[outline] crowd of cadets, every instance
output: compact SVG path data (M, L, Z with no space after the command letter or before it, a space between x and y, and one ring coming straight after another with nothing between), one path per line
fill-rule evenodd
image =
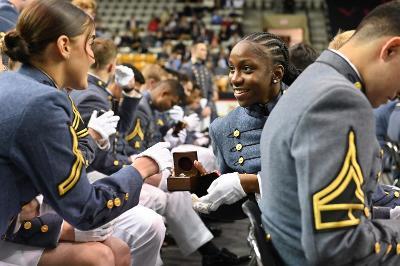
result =
M2 194L1 221L0 262L21 265L161 265L160 250L166 232L164 221L184 256L199 250L203 265L238 265L248 260L214 244L212 233L199 216L197 212L211 213L228 203L232 217L243 218L240 205L247 199L258 201L262 214L263 227L285 265L315 265L328 260L338 265L370 262L395 264L400 250L396 234L398 226L390 221L400 217L400 191L394 186L386 185L399 177L400 105L394 98L399 92L394 87L395 74L376 82L371 75L374 66L397 67L400 33L395 30L400 7L396 1L379 7L364 19L357 30L338 34L320 57L308 44L298 44L290 48L277 36L267 33L251 33L234 45L229 56L229 81L239 106L225 117L218 118L215 102L216 94L211 71L206 65L208 43L196 42L192 45L190 60L175 70L148 64L141 71L130 64L116 65L117 47L113 40L92 37L96 4L92 1L60 1L52 0L12 1L0 0L0 23L3 72L0 76L3 85L0 99L4 116L0 123L7 126L0 137L4 158L2 172L5 189ZM187 192L169 192L166 179L173 173L171 150L179 151L196 150L199 157L196 166L203 174L217 169L221 175L210 185L207 195L199 198ZM357 48L370 55L371 69L366 69ZM55 30L46 32L55 22L69 34L64 35ZM380 169L382 158L387 177L383 180ZM365 36L373 37L373 45L365 46ZM71 59L84 60L71 68ZM82 249L91 254L85 257L79 254ZM22 109L11 109L18 102ZM376 138L386 153L379 150ZM305 89L304 82L313 85ZM327 79L338 86L331 86Z

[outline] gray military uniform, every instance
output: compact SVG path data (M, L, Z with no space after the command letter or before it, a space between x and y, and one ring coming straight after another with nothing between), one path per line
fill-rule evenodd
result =
M381 167L379 144L376 139L374 119L371 105L362 91L362 84L356 72L347 61L336 53L331 51L324 51L316 62L304 71L278 103L267 121L262 134L261 145L261 186L263 193L260 205L264 227L271 235L273 243L284 262L289 265L376 265L380 264L391 265L399 264L400 259L400 222L393 220L374 219L371 214L371 196L376 189Z
M242 107L238 107L224 117L218 118L210 125L210 135L214 153L217 158L218 167L219 171L223 174L232 172L257 174L261 170L260 155L260 139L262 130L269 114L282 94L280 92L278 97L268 103L263 105L259 104L255 104L246 108Z

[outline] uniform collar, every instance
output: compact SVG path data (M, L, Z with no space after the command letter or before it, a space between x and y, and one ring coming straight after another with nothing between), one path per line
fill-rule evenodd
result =
M264 104L257 103L245 108L246 112L250 115L255 117L264 116L268 116L273 109L280 98L286 89L288 87L283 83L281 83L281 89L278 94L278 96L268 102Z
M151 107L152 103L150 92L146 91L144 92L143 93L143 97L147 103L148 103Z
M57 88L58 88L55 82L54 81L48 74L41 70L37 68L27 64L23 64L18 71L18 73L25 75L39 82L40 83L45 84L52 87Z
M316 61L317 62L325 64L330 66L337 71L347 79L354 84L355 87L359 89L365 94L365 88L362 81L358 71L354 65L350 62L348 58L341 53L337 51L331 50L325 50Z
M107 83L103 81L98 77L93 74L88 73L88 82L91 84L96 86L105 91L109 94L111 95L111 93L107 88Z

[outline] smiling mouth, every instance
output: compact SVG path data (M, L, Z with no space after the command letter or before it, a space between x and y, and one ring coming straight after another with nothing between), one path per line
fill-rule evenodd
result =
M249 89L245 89L239 88L241 89L233 89L235 95L240 95L246 93L250 91Z

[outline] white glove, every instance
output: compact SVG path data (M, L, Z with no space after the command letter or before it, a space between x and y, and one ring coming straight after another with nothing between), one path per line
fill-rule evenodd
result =
M115 133L116 133L116 128L118 124L120 117L115 115L113 111L108 111L105 113L97 117L98 112L95 109L92 114L88 124L88 128L92 128L94 130L99 134L100 134L103 140L108 140L109 136Z
M114 221L112 221L99 227L95 229L87 231L82 231L75 228L74 230L75 234L75 242L86 242L103 241L109 237L111 236L111 235L114 231Z
M400 219L400 206L396 206L396 207L390 210L390 219Z
M170 144L167 142L159 142L146 150L139 154L138 154L136 158L144 157L144 156L148 157L152 159L157 163L159 168L159 172L160 172L165 169L174 167L173 166L173 158L171 153L169 149L167 148L170 148Z
M199 129L200 125L200 120L197 114L195 113L192 114L183 118L183 122L187 125L186 127L188 131L195 131Z
M170 117L170 118L176 122L182 121L184 116L184 111L181 106L174 105L169 111L168 109L168 113Z
M212 182L210 186L207 190L208 194L200 198L199 197L199 201L205 204L209 204L209 211L214 211L219 208L223 204L232 204L239 200L243 198L247 195L241 186L239 174L236 172L234 173L223 174Z
M134 73L132 69L126 66L120 65L119 64L116 68L115 73L115 83L120 87L126 87L128 86L132 79L134 79Z
M164 137L164 141L168 142L171 144L171 148L173 148L185 143L185 142L187 135L187 130L185 129L180 130L176 137L172 135L173 131L173 128L172 128L170 129L169 129Z

